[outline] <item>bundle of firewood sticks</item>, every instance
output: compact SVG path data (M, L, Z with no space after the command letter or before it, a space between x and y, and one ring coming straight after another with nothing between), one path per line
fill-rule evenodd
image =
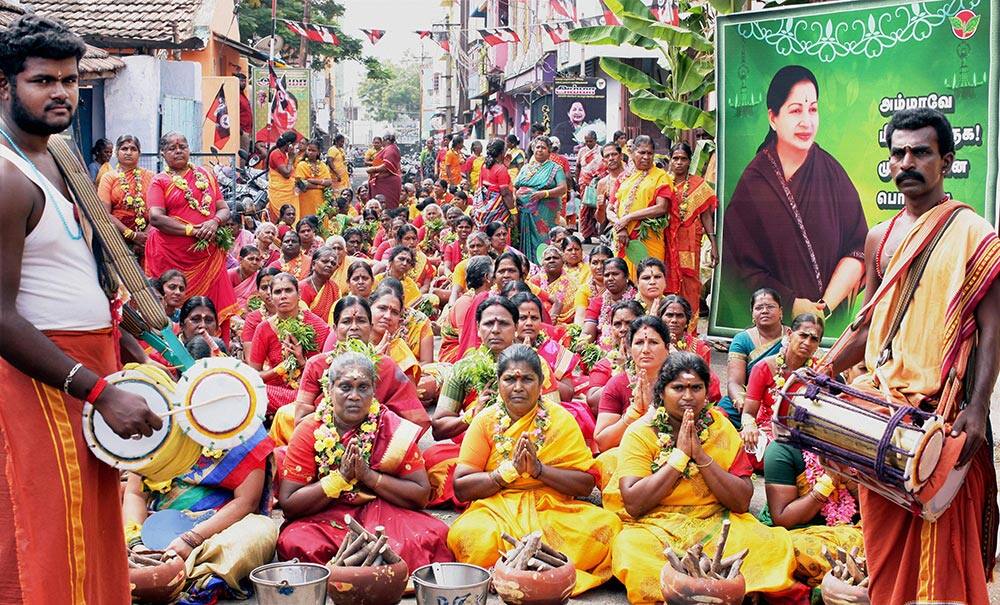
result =
M177 555L173 553L169 553L162 551L151 551L135 552L130 549L128 552L128 567L133 569L158 566L166 562Z
M387 537L383 526L375 526L374 533L369 531L349 515L345 515L344 522L348 530L335 556L331 559L330 564L334 566L357 567L386 565L398 563L402 559L387 545Z
M545 544L541 540L542 532L536 531L518 540L506 533L502 533L502 538L512 545L511 549L501 555L506 567L517 570L545 571L560 567L568 563L568 557Z
M822 546L822 553L831 566L831 574L838 579L850 585L862 587L868 587L868 578L866 558L858 555L859 551L858 547L853 548L849 553L838 547L836 553L831 553L826 546Z
M663 551L671 566L677 571L692 577L718 580L736 578L739 574L742 564L748 553L747 548L729 557L723 558L724 549L727 541L731 523L727 518L723 522L720 536L714 558L710 558L705 554L702 543L697 543L690 547L685 554L679 555L669 546Z

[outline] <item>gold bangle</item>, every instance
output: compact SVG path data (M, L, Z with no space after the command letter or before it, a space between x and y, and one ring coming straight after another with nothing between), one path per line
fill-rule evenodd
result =
M372 487L373 490L377 489L377 488L380 483L383 476L383 474L377 471L372 471L377 474L377 478L374 485Z
M131 241L134 237L135 233L132 229L128 228L126 228L123 233L123 237L127 240Z
M194 226L190 224L186 224L185 227L185 235L189 237L193 236L194 232Z

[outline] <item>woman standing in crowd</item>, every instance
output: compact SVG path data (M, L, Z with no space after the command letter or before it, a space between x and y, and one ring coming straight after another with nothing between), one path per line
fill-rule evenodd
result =
M311 270L311 257L302 250L300 237L296 231L292 230L288 230L282 238L281 251L282 253L281 258L268 265L279 269L283 272L291 274L298 280L305 279L309 274Z
M333 183L331 172L326 163L320 160L321 148L319 141L311 140L306 143L304 158L296 164L293 177L298 191L299 206L302 216L316 215L326 196L326 190L332 187Z
M190 165L190 151L186 137L175 131L164 135L160 142L160 150L167 166L165 171L155 176L149 186L147 197L150 213L150 223L154 230L149 234L146 247L146 270L149 275L159 275L172 268L183 272L187 283L185 297L208 295L217 307L223 340L229 341L229 318L236 313L236 297L226 271L226 251L219 247L217 238L219 227L229 219L230 211L218 188L214 177L208 170Z
M510 174L504 162L505 144L502 139L494 139L486 147L486 157L480 175L481 186L475 189L478 193L473 202L473 216L479 225L490 225L495 222L508 226L508 232L513 226L513 219L517 217L517 205L512 192L512 186Z
M117 169L109 169L101 178L98 184L98 194L108 211L114 224L142 264L150 217L149 208L146 200L148 188L154 176L152 172L138 166L141 152L139 138L127 134L119 137L115 145L118 164Z
M618 256L628 260L631 277L635 277L635 262L644 258L656 258L662 261L665 255L664 232L668 222L669 203L674 194L672 180L666 172L653 164L655 149L652 139L644 134L635 138L633 156L636 170L624 180L618 189L616 199L608 208L608 219L615 225L616 251Z
M268 155L268 191L269 209L271 216L280 221L284 220L286 210L284 206L290 206L294 211L295 215L300 215L298 197L295 190L294 169L294 154L293 150L297 136L294 131L286 131L279 136ZM294 222L294 214L292 220Z
M531 161L521 169L514 182L515 194L517 198L519 220L519 241L516 246L527 258L536 258L540 246L549 242L548 234L550 227L556 225L561 208L561 198L567 192L566 176L559 165L550 159L551 151L551 143L547 137L537 137L533 143L533 155Z

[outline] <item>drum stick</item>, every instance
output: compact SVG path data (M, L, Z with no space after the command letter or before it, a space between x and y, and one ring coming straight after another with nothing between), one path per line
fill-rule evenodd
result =
M235 398L241 396L238 394L226 394L200 402L185 406L182 406L158 415L161 418L165 418L187 410L201 407L213 404L226 399Z

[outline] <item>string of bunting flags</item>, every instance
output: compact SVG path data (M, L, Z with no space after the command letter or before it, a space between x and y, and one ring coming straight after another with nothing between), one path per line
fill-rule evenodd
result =
M569 32L576 27L585 27L601 25L621 25L619 19L609 8L604 0L598 0L603 14L591 17L579 17L575 0L549 0L551 12L558 20L525 25L524 27L541 27L555 45L569 42ZM293 32L314 42L339 45L341 40L336 33L341 29L335 26L299 22L281 19ZM469 30L478 33L483 42L491 46L521 43L521 37L513 27L495 27ZM654 18L663 23L677 25L679 21L679 11L675 0L651 0L649 8ZM446 52L451 52L450 36L448 31L417 30L413 32L421 39L429 39L436 43ZM372 45L376 44L388 33L383 29L360 29ZM473 10L471 16L484 18L486 14L486 2Z

